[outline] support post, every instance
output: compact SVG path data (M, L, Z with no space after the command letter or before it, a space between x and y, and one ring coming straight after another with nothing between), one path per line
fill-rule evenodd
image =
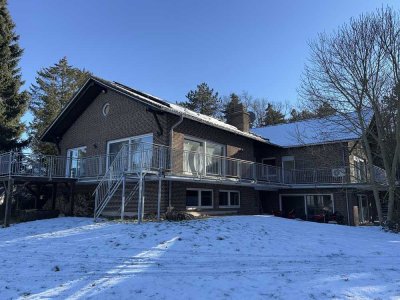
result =
M157 220L159 223L161 219L160 219L161 203L161 186L162 182L161 180L161 176L159 176L158 189L158 194L157 211Z
M353 218L354 224L355 226L359 226L359 219L358 206L353 206Z
M14 180L11 178L9 178L8 183L6 194L6 205L5 210L4 227L9 227L10 223L11 213L12 200L13 186Z
M97 222L97 216L98 200L98 191L96 188L95 197L95 201L94 216L94 222Z
M145 181L144 179L142 184L143 184L142 198L141 213L141 221L143 221L144 217L144 211L145 195ZM143 174L143 177L145 177L145 174Z
M122 189L121 206L121 221L125 220L124 219L125 202L125 198L126 184L126 178L127 177L123 176L122 181Z
M141 172L139 175L139 186L138 203L138 224L142 223L141 222L141 215L142 207L141 209L142 203L142 189L143 177Z
M69 196L70 204L70 215L73 216L74 214L74 194L75 186L75 182L71 182L70 187L70 192Z
M53 183L52 190L52 210L55 210L56 199L57 195L57 183Z

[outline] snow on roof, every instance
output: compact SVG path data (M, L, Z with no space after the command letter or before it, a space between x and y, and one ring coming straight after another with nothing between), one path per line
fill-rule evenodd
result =
M245 132L240 130L236 127L228 124L215 118L202 114L196 112L188 109L176 104L170 103L162 99L140 91L126 86L122 84L115 82L108 81L97 77L92 78L102 83L113 87L135 97L163 110L174 114L181 115L189 119L196 121L231 132L249 138L262 142L267 143L269 142L267 138L262 137L250 132Z
M342 141L358 140L361 136L361 130L355 114L351 113L346 115L341 116L337 115L318 119L313 119L291 123L281 124L257 128L250 130L254 133L270 140L270 142L284 147L296 147L315 144L319 144ZM365 121L367 127L372 119L372 113L369 109L364 112L364 117Z

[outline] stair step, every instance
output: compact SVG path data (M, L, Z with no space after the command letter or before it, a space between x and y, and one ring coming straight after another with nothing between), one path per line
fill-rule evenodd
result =
M113 212L111 212L105 211L102 212L104 213L100 214L104 217L119 217L121 216L120 212L111 211ZM137 212L125 212L124 215L126 217L133 217L137 216Z

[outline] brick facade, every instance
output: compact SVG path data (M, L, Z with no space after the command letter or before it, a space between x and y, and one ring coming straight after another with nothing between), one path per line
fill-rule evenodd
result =
M149 106L110 89L105 93L101 93L81 114L65 133L59 144L61 155L65 155L68 149L83 146L87 146L87 156L106 154L108 141L140 135L152 133L154 143L164 145L170 145L170 128L179 121L179 116L164 112L157 116L162 129L162 134L152 112L147 111ZM282 165L282 156L294 156L301 168L327 167L349 165L350 149L354 148L351 143L343 142L305 147L298 147L289 149L267 144L214 127L185 118L181 124L175 128L172 141L172 148L177 149L173 159L173 166L175 171L183 169L182 153L185 136L221 144L226 146L226 155L233 158L261 162L263 158L275 157L277 167ZM340 211L345 217L347 223L347 201L349 201L350 213L350 220L352 221L352 208L357 202L357 192L353 190L345 192L341 189L290 189L271 192L260 192L251 187L241 186L236 184L228 185L182 181L162 182L162 197L161 210L166 211L170 199L173 207L180 210L186 210L186 189L191 188L213 189L213 211L229 211L241 214L255 214L263 211L268 213L279 208L279 194L334 194L335 210ZM157 203L158 183L154 181L145 181L145 213L155 213L157 209ZM240 192L240 208L219 208L219 190L236 190ZM96 185L77 185L76 195L88 194L95 189ZM134 199L126 211L137 212L137 200ZM106 103L110 103L110 109L108 115L104 116L102 110ZM91 196L87 201L93 201Z
M140 102L132 100L111 90L107 92L99 95L70 127L63 136L59 145L61 150L61 155L65 155L68 149L83 146L87 146L87 156L106 154L107 148L107 142L113 140L151 133L153 133L154 143L167 145L169 141L169 132L167 124L167 114L158 116L160 123L165 130L161 136L157 134L158 130L157 124L152 113L146 111L146 106ZM102 112L103 107L106 102L110 104L109 114L105 117Z

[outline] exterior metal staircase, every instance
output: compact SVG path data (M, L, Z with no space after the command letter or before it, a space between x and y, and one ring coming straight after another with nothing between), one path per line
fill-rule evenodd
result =
M135 203L138 199L139 181L126 181L125 186L125 191L128 193L125 197L124 208L122 204L122 199L124 191L123 190L122 183L111 198L101 214L102 216L109 217L134 217L137 213L135 210L137 206Z
M95 204L94 219L96 220L102 213L107 206L110 201L114 196L115 192L118 190L121 185L123 185L122 189L125 189L125 180L126 158L128 151L127 147L123 146L113 160L102 179L100 181L93 194L95 195Z
M126 216L131 217L138 215L138 221L141 222L143 215L143 180L146 173L146 169L143 164L143 161L147 161L145 155L148 151L139 150L140 156L138 165L133 169L131 159L132 153L129 149L130 145L123 145L108 168L105 174L100 181L93 194L95 195L95 207L94 216L95 222L100 216L111 217L116 217L120 216L122 220ZM134 200L137 200L137 213L134 212Z

